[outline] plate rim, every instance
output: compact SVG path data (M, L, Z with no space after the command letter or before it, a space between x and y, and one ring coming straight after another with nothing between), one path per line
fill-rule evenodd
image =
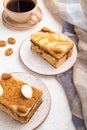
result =
M31 38L29 37L31 36L26 37L22 42L19 48L19 57L22 63L25 67L33 72L38 73L36 74L40 74L46 76L53 76L64 73L65 72L72 68L76 62L77 58L77 49L75 43L68 37L64 34L63 33L59 33L57 34L62 34L63 35L72 41L74 44L75 49L76 53L76 57L74 63L71 65L73 66L71 66L64 71L57 73L59 72L53 73L48 74L50 73L42 73L35 70L34 70L26 65L22 59L21 54L21 48L25 41ZM55 69L55 68L54 67L54 69Z

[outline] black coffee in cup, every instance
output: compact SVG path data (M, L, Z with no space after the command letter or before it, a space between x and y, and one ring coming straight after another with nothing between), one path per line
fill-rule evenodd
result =
M17 12L26 12L31 10L35 7L35 3L31 0L10 0L7 4L7 8L12 11Z

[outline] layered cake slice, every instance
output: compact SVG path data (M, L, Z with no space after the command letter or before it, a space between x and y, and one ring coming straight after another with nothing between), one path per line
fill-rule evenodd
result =
M42 90L40 90L33 86L28 84L25 82L18 79L14 77L10 74L6 73L3 73L0 78L0 110L4 111L5 112L14 119L22 123L25 123L29 121L36 111L43 101L42 98L43 93Z
M36 53L37 53L44 59L54 67L57 68L67 60L72 54L74 43L67 37L62 34L58 33L56 33L52 31L45 27L43 28L39 31L31 35L30 39L31 43L31 50L35 52Z

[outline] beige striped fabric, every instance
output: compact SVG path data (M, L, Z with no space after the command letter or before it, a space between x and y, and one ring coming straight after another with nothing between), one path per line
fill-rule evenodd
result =
M82 105L83 117L85 122L86 128L87 126L87 32L77 27L75 27L75 31L77 36L79 40L78 45L78 58L76 64L74 65L73 74L73 78L74 84L80 98L80 100Z

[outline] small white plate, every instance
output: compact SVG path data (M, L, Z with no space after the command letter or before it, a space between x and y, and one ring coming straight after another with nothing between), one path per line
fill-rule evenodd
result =
M51 99L50 94L48 89L43 82L39 79L33 76L28 74L28 73L19 72L15 72L10 74L14 75L13 76L24 81L25 82L34 86L39 89L43 91L43 101L42 103L32 117L28 123L24 124L18 123L20 122L16 121L15 120L10 118L6 113L0 112L0 129L5 130L34 130L38 127L44 122L48 115L50 110L51 104Z
M52 66L40 56L32 51L30 47L31 45L30 38L28 38L24 40L20 48L19 54L20 52L20 57L25 66L31 70L37 73L45 75L54 75L62 73L70 69L74 64L77 58L77 50L75 44L74 45L73 53L71 57L58 68L56 69Z

